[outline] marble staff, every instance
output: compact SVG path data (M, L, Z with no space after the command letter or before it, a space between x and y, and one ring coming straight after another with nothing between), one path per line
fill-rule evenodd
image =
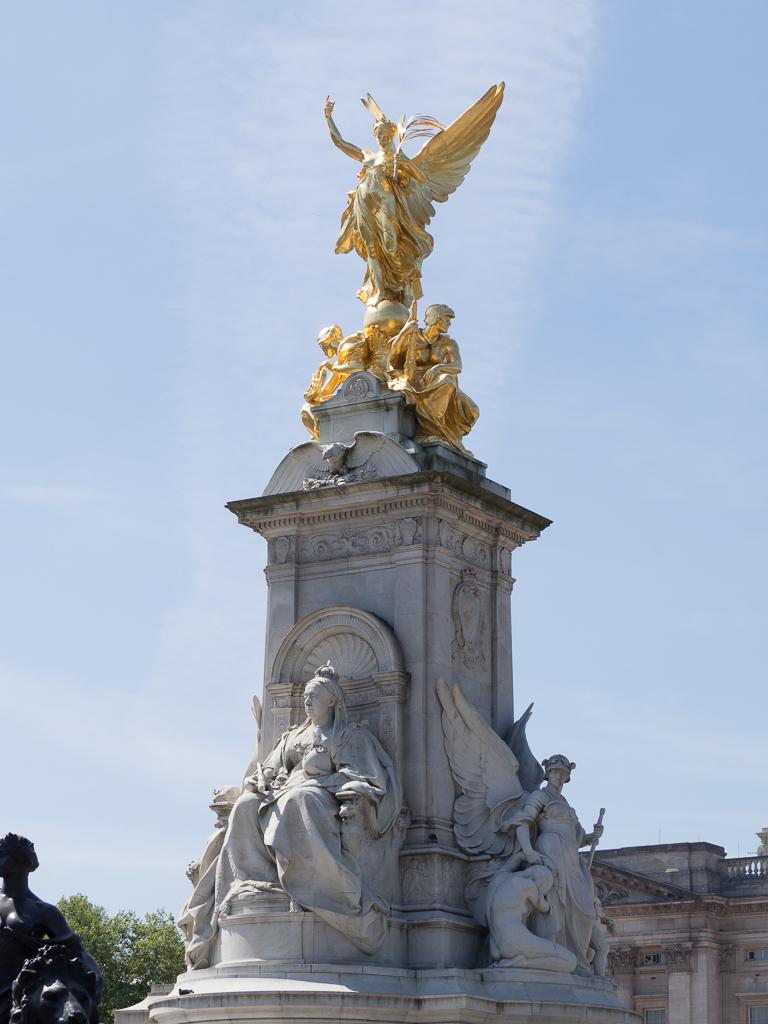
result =
M588 868L591 869L598 840L598 836L593 835L588 860ZM605 812L605 808L601 808L599 814L597 823L598 827L602 825L603 817Z

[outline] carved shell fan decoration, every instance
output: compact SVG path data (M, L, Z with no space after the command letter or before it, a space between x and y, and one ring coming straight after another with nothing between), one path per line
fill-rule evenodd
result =
M356 633L337 633L327 637L318 643L307 657L301 677L307 680L317 668L330 662L338 673L341 681L365 679L377 671L379 667L373 648Z

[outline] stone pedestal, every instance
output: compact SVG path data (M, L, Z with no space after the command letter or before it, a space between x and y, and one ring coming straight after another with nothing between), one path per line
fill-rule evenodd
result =
M357 430L379 431L389 436L411 451L415 449L412 440L416 431L416 420L412 407L408 406L402 395L391 391L374 375L366 371L360 371L347 378L334 397L315 408L318 424L318 434L321 445L343 440L351 443Z
M318 961L344 965L360 964L361 952L344 934L326 924L312 913L299 910L290 911L288 898L282 910L264 911L254 899L241 898L234 901L226 916L221 919L216 959L234 969L240 969L263 963L287 965L314 964ZM402 963L407 955L405 947L406 939L402 922L392 921L384 944L375 954L364 956L367 964L383 964ZM203 972L194 972L195 979Z
M585 1024L590 1021L614 1024L639 1024L640 1016L617 1006L611 983L600 979L584 979L552 972L516 969L460 970L455 969L405 970L366 965L348 966L321 964L299 966L264 964L192 972L181 976L171 994L146 999L146 1011L153 1024L212 1024L224 1021L294 1022L329 1021L347 1024L386 1024L491 1024L528 1024L532 1020L546 1024Z
M513 722L510 598L512 589L511 556L515 548L536 538L549 521L501 496L498 485L483 486L482 464L451 452L450 457L430 453L455 471L422 470L344 486L266 495L228 504L241 523L267 538L269 555L266 573L269 587L262 752L268 752L281 732L303 720L302 689L312 670L330 660L340 674L352 720L365 721L395 761L401 775L409 818L391 903L409 924L408 950L403 967L456 966L474 968L480 934L463 900L467 858L456 847L452 823L455 792L444 750L440 707L434 687L438 677L460 684L470 700L503 737Z

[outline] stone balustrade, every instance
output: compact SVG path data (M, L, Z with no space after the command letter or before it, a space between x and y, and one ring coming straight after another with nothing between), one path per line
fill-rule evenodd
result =
M723 862L729 880L754 879L768 879L768 857L748 856L750 857L729 858Z

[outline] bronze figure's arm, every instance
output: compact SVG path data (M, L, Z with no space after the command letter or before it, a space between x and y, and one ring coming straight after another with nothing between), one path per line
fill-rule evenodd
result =
M446 362L439 362L429 367L425 374L425 378L429 380L436 380L441 374L449 374L457 377L462 372L462 364L460 358L451 359L451 353L446 354L440 353L445 356Z
M359 162L363 162L363 151L358 147L344 140L341 136L332 117L332 113L335 103L328 97L326 103L324 112L331 137L335 145L344 153Z

